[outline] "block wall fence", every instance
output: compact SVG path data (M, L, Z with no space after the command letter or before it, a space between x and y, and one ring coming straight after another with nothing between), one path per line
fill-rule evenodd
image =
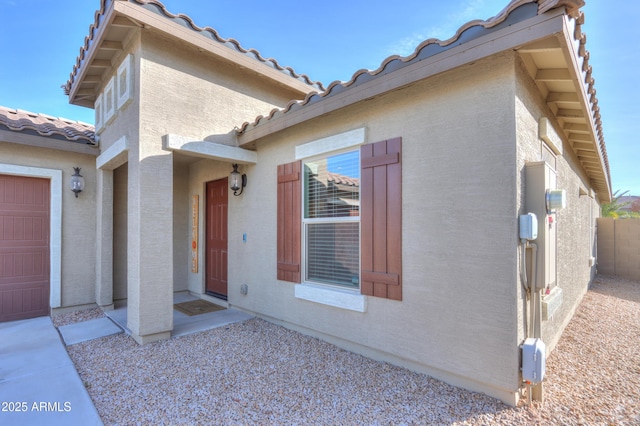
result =
M597 268L599 273L609 275L614 275L626 278L640 281L640 219L629 219L597 218Z

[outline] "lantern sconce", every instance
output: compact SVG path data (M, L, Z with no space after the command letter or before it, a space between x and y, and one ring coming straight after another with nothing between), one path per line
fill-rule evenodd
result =
M240 174L237 169L239 164L233 164L233 170L230 175L230 188L233 192L233 196L238 196L242 194L243 190L247 183L247 178L246 174Z
M85 183L84 179L80 173L81 167L73 167L75 173L71 176L70 185L70 189L75 193L75 197L78 198L78 193L84 189Z

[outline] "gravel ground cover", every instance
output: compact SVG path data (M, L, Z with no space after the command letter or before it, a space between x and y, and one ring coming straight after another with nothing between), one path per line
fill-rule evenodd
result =
M60 327L66 325L72 324L89 320L101 318L105 316L103 312L100 308L96 307L96 308L73 311L63 313L59 313L52 315L52 321L55 327Z
M547 362L544 405L509 407L488 396L459 389L424 375L372 360L264 321L256 319L205 332L142 346L122 334L73 345L67 348L105 425L158 424L184 425L197 424L320 424L324 425L427 424L486 425L490 424L565 425L640 425L640 283L611 277L598 276Z

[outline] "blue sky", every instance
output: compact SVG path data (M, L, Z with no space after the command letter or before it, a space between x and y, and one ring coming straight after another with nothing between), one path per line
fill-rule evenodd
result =
M197 25L214 27L222 37L236 39L246 48L255 48L265 57L273 57L280 63L327 85L334 80L349 80L355 71L363 68L376 69L387 56L394 54L407 55L422 41L431 37L449 39L462 24L474 19L486 19L497 14L508 4L509 0L417 0L393 2L378 0L326 1L304 2L276 0L269 2L238 0L165 0L164 4L173 13L183 13L191 17ZM70 105L60 86L67 81L89 27L100 4L100 0L0 0L0 105L93 123L93 110ZM612 175L612 190L629 190L632 195L640 195L640 87L636 76L640 59L637 44L640 39L640 0L588 0L583 10L586 18L584 27L603 124Z

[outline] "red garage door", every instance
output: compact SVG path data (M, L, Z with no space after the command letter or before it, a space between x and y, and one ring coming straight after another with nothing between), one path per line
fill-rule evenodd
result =
M0 322L44 316L49 314L49 293L50 289L49 274L49 181L45 179L15 176L0 175Z

